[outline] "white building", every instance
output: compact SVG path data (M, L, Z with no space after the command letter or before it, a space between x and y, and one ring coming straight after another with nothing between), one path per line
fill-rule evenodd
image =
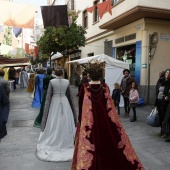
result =
M170 59L169 55L170 51L170 5L169 0L149 0L112 0L112 15L106 11L101 19L99 18L97 6L91 14L85 10L90 7L99 3L103 2L103 0L90 0L86 1L82 0L76 0L76 11L80 11L78 19L78 24L82 25L87 32L86 37L86 46L81 48L81 58L93 55L104 53L112 57L123 60L130 63L130 68L132 76L134 76L140 85L140 94L145 100L145 102L153 103L155 96L155 85L158 78L158 73L163 70L170 67ZM152 47L151 53L155 56L149 57L150 51L148 47ZM152 46L150 46L150 41L152 37Z

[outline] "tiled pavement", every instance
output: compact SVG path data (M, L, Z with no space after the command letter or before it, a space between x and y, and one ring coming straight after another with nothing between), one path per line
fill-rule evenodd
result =
M7 126L8 126L8 136L1 140L0 147L0 170L70 170L71 162L58 163L46 162L41 161L36 158L35 153L36 144L39 136L40 129L36 128L32 126L34 120L38 114L39 110L31 107L32 98L30 93L27 93L25 89L21 89L17 88L16 91L10 94L11 107L9 119ZM120 117L123 125L131 141L134 148L146 170L170 170L170 143L166 143L158 134L160 129L148 126L145 122L147 116L151 110L153 106L146 106L142 107L137 107L137 122L129 122L129 118L123 118L123 108L121 108L121 113ZM71 86L76 106L78 112L77 99L76 95L77 93L77 89L75 86Z

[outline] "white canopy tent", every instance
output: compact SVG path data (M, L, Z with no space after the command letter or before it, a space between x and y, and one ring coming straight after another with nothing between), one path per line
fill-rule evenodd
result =
M129 64L124 62L111 57L104 54L98 54L100 55L91 56L93 57L88 57L80 59L67 62L65 63L69 64L73 64L76 63L82 65L80 64L85 64L92 60L96 60L100 62L105 62L105 81L108 85L110 89L110 94L111 94L114 88L114 83L118 83L120 84L123 77L123 70L125 69L129 69ZM124 105L123 100L121 97L120 106L122 107Z
M60 53L58 52L52 56L51 59L52 60L54 60L62 57L63 55Z

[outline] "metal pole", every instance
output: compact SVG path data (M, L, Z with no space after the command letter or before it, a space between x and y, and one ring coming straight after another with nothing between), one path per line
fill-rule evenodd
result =
M149 106L150 98L150 68L151 54L151 33L149 36L149 50L148 63L148 87L147 91L148 89L147 94L147 103Z
M150 55L149 53L148 66L148 92L147 99L147 103L149 106L150 98Z

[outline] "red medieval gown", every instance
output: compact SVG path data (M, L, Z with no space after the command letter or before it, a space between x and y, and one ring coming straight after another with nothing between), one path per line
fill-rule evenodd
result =
M81 89L79 95L79 124L77 128L75 143L75 147L73 159L72 164L72 170L145 170L141 163L136 154L124 129L116 112L116 110L111 97L108 86L104 83L100 84L92 84L86 83Z

